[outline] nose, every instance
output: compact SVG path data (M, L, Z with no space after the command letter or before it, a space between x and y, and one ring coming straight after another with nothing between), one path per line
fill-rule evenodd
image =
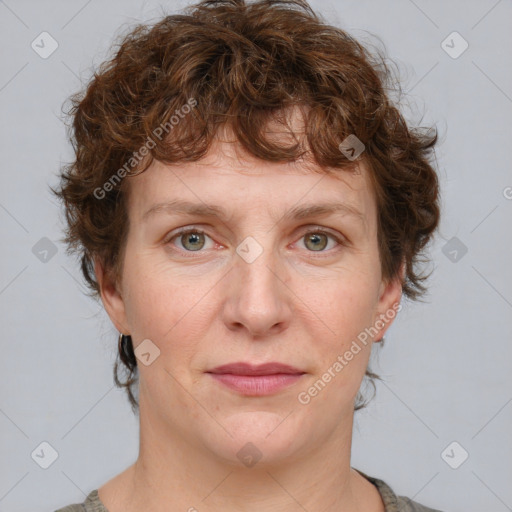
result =
M287 285L287 275L285 267L278 262L271 249L261 247L262 251L252 262L250 257L244 259L243 250L236 254L232 269L229 273L227 286L225 290L227 295L224 305L223 314L223 320L228 329L241 332L245 329L250 337L267 338L283 331L289 326L292 313L292 293ZM255 250L253 245L250 250Z

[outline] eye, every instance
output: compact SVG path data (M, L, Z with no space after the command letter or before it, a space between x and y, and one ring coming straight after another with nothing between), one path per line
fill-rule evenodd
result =
M176 239L181 242L181 247L178 246L178 248L187 252L194 252L199 251L204 248L205 244L205 237L210 238L205 232L200 229L196 228L186 228L181 230L166 240L165 243L169 243Z
M172 234L166 239L164 243L174 245L173 241L177 239L180 243L177 248L185 252L197 252L203 249L212 248L214 244L212 239L201 229L193 227L181 228L177 233ZM306 248L311 252L328 252L332 247L326 250L326 248L329 244L329 239L333 240L337 246L344 244L343 240L339 237L318 227L317 229L310 230L303 234L300 239L304 240ZM211 240L211 246L205 248L207 239Z
M335 241L337 245L342 245L342 240L336 236L328 232L324 231L320 229L314 229L316 230L309 231L302 236L301 240L304 240L305 246L313 252L328 252L324 249L328 246L329 238Z

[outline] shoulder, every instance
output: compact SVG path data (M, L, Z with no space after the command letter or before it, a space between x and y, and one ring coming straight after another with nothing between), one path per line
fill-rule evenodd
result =
M404 496L397 496L397 504L399 512L443 512L437 509L433 509L411 500L411 499Z
M385 512L443 512L439 510L431 508L414 501L406 496L398 496L386 482L378 478L370 476L357 469L355 470L376 486L380 494L385 507Z
M71 504L57 510L54 512L108 512L108 511L100 500L98 494L98 490L96 489L91 491L84 501L83 503Z

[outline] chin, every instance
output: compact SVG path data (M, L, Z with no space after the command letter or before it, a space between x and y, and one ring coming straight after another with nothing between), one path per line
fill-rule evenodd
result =
M292 418L293 414L286 418L289 411L283 414L266 411L236 412L219 420L226 430L220 428L221 432L211 444L211 451L225 462L240 468L245 467L249 468L275 465L289 458L306 447L308 438L311 439L306 430L302 429Z

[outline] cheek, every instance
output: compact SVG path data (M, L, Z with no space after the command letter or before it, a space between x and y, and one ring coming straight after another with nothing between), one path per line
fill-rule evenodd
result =
M322 282L319 287L310 287L304 293L304 302L316 316L318 322L325 332L326 340L332 340L333 344L337 347L355 337L371 323L377 303L378 288L372 275L354 274L345 278L333 279Z
M335 404L339 407L348 406L357 393L367 367L372 347L372 341L366 330L372 325L373 314L376 304L377 289L373 276L353 273L353 277L324 283L321 293L310 293L310 297L314 296L308 305L315 314L316 332L311 332L316 354L315 375L312 382L311 395L318 407L327 409Z
M174 364L179 360L185 360L193 355L194 349L194 340L201 340L210 323L210 312L205 310L208 306L208 299L205 295L208 287L204 277L184 276L174 270L165 269L151 264L142 257L131 263L125 274L128 278L126 283L129 290L128 298L125 302L127 314L132 328L134 341L139 342L145 339L150 339L158 346L163 356Z
M314 367L314 374L302 390L302 394L298 398L300 403L310 403L318 409L318 415L335 420L336 416L333 411L350 410L361 385L370 356L372 345L371 339L364 331L371 325L373 309L375 305L373 289L359 281L355 283L328 287L323 295L319 296L315 309L322 312L316 337L313 336L317 361Z

